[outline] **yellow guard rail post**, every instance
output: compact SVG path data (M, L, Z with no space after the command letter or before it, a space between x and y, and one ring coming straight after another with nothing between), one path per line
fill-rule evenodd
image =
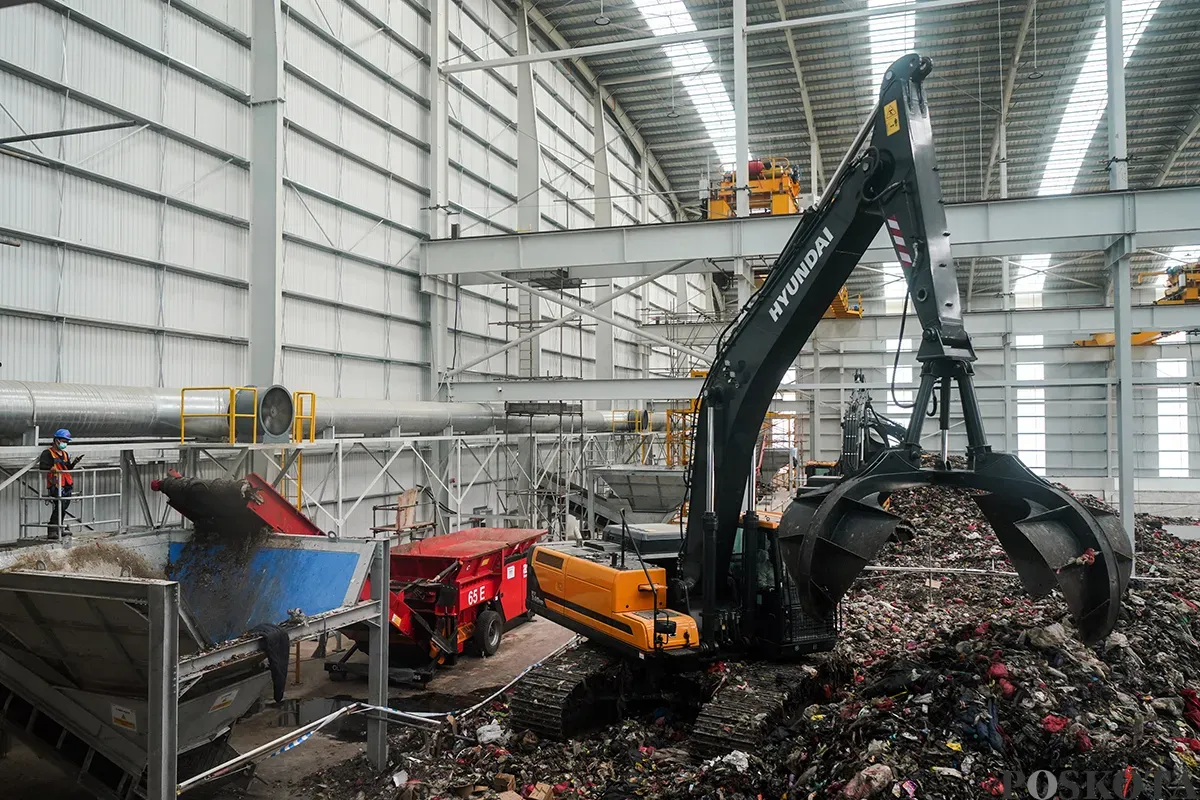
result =
M258 400L258 391L256 387L209 386L205 387L185 387L180 390L181 401L180 416L181 443L186 442L186 423L188 419L209 418L224 418L228 420L228 444L236 443L236 424L239 419L250 419L252 427L252 442L258 442L257 418ZM228 403L226 412L211 413L187 411L186 402L188 394L197 392L222 392L228 397ZM237 413L237 398L244 392L250 393L253 400L250 413Z

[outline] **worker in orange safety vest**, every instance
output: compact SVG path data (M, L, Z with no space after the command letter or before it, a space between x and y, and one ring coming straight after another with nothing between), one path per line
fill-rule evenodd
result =
M66 512L73 494L74 479L71 472L83 457L82 455L71 460L67 451L71 438L70 431L64 428L56 431L51 446L43 451L39 459L38 468L46 475L46 494L52 507L51 517L47 525L49 539L56 540L64 533Z

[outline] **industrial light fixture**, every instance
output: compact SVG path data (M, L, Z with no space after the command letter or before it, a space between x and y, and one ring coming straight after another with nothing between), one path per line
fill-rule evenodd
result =
M1038 50L1037 13L1036 0L1033 0L1033 6L1032 13L1034 33L1033 40L1033 65L1032 69L1026 79L1033 81L1039 80L1045 75L1038 67Z
M671 81L671 105L669 109L666 113L666 117L672 119L677 119L680 115L676 108L675 101L675 84L673 78Z
M600 7L600 13L594 20L594 24L598 26L605 26L609 25L611 21L610 18L605 15L604 10L603 0L601 0Z

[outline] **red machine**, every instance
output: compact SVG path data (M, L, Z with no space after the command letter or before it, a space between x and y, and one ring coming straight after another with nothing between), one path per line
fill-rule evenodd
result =
M452 664L460 654L471 650L484 657L496 653L505 627L530 618L526 588L528 551L547 531L537 529L470 528L395 547L391 551L391 662L417 665L389 668L391 680L399 682L427 682L439 664ZM361 671L360 665L346 663L355 650L367 648L366 628L350 628L345 631L356 644L339 662L325 665L334 680ZM369 596L369 586L364 587L364 599Z

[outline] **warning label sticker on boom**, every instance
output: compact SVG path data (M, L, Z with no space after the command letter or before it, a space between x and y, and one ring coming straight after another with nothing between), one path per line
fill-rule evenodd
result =
M884 106L884 116L886 131L886 135L891 136L900 130L900 124L898 110L898 104L895 99Z

